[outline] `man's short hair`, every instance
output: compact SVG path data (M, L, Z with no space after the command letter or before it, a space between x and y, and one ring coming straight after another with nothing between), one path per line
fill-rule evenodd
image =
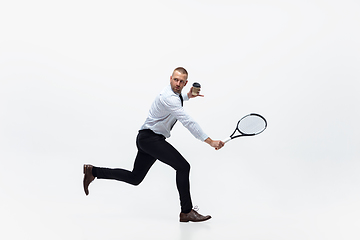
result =
M186 69L182 67L177 67L173 72L177 71L181 73L182 74L186 74L188 77L188 73Z

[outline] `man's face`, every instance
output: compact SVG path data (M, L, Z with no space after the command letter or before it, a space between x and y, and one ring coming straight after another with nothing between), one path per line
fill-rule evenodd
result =
M176 93L178 93L180 94L184 86L186 86L187 82L187 75L185 74L183 74L177 71L174 71L173 75L170 78L170 82L172 90Z

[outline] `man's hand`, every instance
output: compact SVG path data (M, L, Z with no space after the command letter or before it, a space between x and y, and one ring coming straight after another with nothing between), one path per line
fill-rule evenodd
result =
M204 141L210 145L210 146L215 148L215 150L218 150L222 148L225 144L225 143L220 140L213 140L209 137Z
M191 87L189 92L187 94L189 98L190 100L190 98L194 98L200 96L200 97L204 97L204 95L199 95L201 94L195 95L193 95L192 92L193 87Z

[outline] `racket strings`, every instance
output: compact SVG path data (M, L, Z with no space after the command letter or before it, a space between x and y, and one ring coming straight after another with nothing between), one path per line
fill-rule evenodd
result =
M239 122L238 127L239 131L244 134L256 134L262 132L266 127L266 123L261 117L255 116L251 116L251 115L244 118Z

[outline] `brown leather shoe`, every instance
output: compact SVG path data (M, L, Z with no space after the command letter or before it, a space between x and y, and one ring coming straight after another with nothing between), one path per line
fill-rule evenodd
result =
M193 209L188 213L180 213L180 222L188 222L190 221L195 222L199 222L208 220L212 217L208 215L207 216L203 216Z
M91 165L84 165L83 169L84 173L83 185L84 189L86 195L90 194L89 193L88 187L89 185L95 178L92 174L92 172L93 166Z

